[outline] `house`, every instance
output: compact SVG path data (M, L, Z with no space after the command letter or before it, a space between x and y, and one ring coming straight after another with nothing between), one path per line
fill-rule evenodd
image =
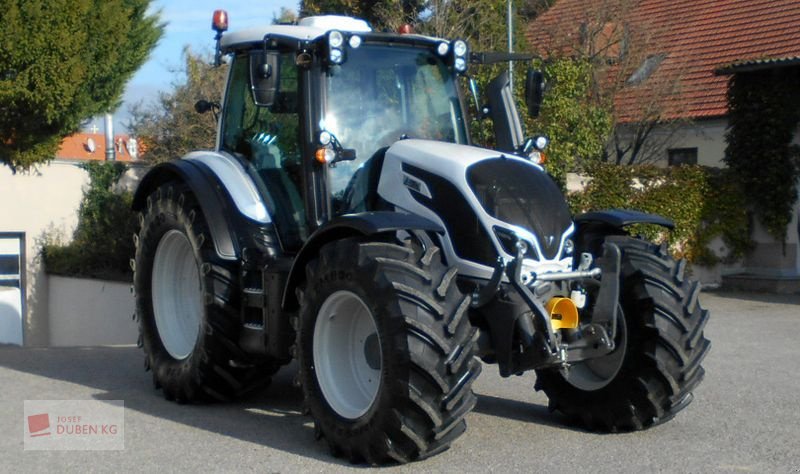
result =
M77 165L90 161L105 160L105 136L97 133L79 133L64 139L54 159L28 172L13 173L8 167L0 166L0 344L5 343L45 346L58 339L53 337L48 311L49 279L42 266L39 256L43 241L56 238L69 239L77 223L77 213L82 199L84 186L88 184L88 174ZM140 158L135 140L125 135L117 135L114 139L116 159L131 165L121 184L129 190L134 189L139 176L145 171L145 163L136 161Z
M544 54L566 54L601 55L608 65L609 74L619 85L613 97L619 126L609 147L614 152L633 149L643 130L649 130L648 140L638 142L642 147L640 156L667 165L688 163L722 167L726 147L725 134L728 124L728 86L732 75L771 71L775 74L798 74L800 67L800 0L557 0L553 6L533 21L527 28L526 37L531 48ZM738 270L768 278L795 279L800 291L800 234L798 205L787 233L787 243L776 242L756 223L751 235L758 246ZM800 145L800 128L795 132L793 142Z
M558 0L553 6L529 25L525 35L532 49L547 54L590 45L613 60L623 59L630 43L644 44L644 51L637 51L638 60L615 97L618 121L630 124L641 116L643 100L659 92L662 97L656 105L660 119L682 119L686 123L673 133L674 145L662 150L661 162L694 163L721 167L725 147L724 134L727 124L727 95L729 76L720 72L734 73L757 69L774 69L800 66L800 3L796 0L615 0ZM604 52L603 42L611 44Z
M66 137L62 142L56 154L55 160L105 161L106 157L106 144L105 135L100 133L84 133L82 132ZM139 158L139 146L136 139L123 134L114 136L115 160L125 162L137 161Z

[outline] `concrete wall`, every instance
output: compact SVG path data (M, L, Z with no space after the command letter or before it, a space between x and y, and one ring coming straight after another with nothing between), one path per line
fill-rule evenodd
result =
M51 346L88 346L132 344L136 343L138 333L136 324L132 319L135 309L134 297L131 291L131 284L98 280L70 278L51 275L49 279L49 341Z
M24 317L24 341L26 346L48 346L51 332L48 326L48 279L43 267L40 256L42 240L46 234L60 235L66 241L70 240L77 222L77 214L84 188L88 183L88 174L78 167L79 162L55 160L30 172L13 174L8 167L0 165L0 231L25 232L26 236L27 313ZM124 189L133 189L146 169L142 167L136 167L128 172L121 182Z

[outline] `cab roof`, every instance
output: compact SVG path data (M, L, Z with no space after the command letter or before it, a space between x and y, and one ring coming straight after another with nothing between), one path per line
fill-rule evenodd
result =
M319 16L307 17L300 20L297 25L268 25L234 32L223 35L221 39L221 48L230 49L240 45L250 44L263 41L264 37L269 34L293 38L302 41L312 41L324 35L329 31L334 30L367 33L373 31L366 21L344 16L327 15L329 16Z

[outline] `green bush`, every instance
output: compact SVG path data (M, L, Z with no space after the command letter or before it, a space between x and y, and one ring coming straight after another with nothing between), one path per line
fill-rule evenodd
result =
M746 202L730 171L696 166L686 166L663 168L652 166L621 166L609 164L594 164L589 169L590 182L584 190L568 196L572 210L576 214L600 209L623 208L658 214L673 220L676 228L670 233L660 227L643 225L632 226L631 232L658 242L666 242L675 256L696 263L709 265L721 262L731 262L741 258L750 248ZM715 237L721 237L727 248L725 255L717 255L709 246Z
M90 183L86 189L79 210L78 223L71 243L65 245L58 242L52 236L45 238L42 253L46 268L49 273L58 275L131 281L132 276L129 261L134 252L132 236L136 229L135 213L131 210L132 194L128 192L115 193L112 188L126 170L125 164L109 162L103 163L91 162L80 166L89 173Z

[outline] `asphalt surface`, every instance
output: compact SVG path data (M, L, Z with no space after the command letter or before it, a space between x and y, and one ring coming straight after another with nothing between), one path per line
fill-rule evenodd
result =
M548 414L546 397L533 391L534 375L501 379L494 366L486 366L474 388L480 399L475 411L468 416L468 431L447 452L423 462L377 469L390 472L537 472L800 472L800 296L704 293L702 303L713 312L705 334L712 340L712 349L705 362L706 379L696 391L693 403L670 422L643 432L620 434L594 434L570 425L557 414ZM0 348L0 472L64 471L68 472L187 471L332 472L366 469L331 457L324 442L314 441L311 419L300 414L300 391L292 386L293 366L282 369L268 390L239 403L199 406L179 405L165 401L152 387L149 373L144 372L140 350L131 347L95 348L32 349ZM97 452L55 451L23 451L23 401L27 399L122 399L125 404L125 450Z

